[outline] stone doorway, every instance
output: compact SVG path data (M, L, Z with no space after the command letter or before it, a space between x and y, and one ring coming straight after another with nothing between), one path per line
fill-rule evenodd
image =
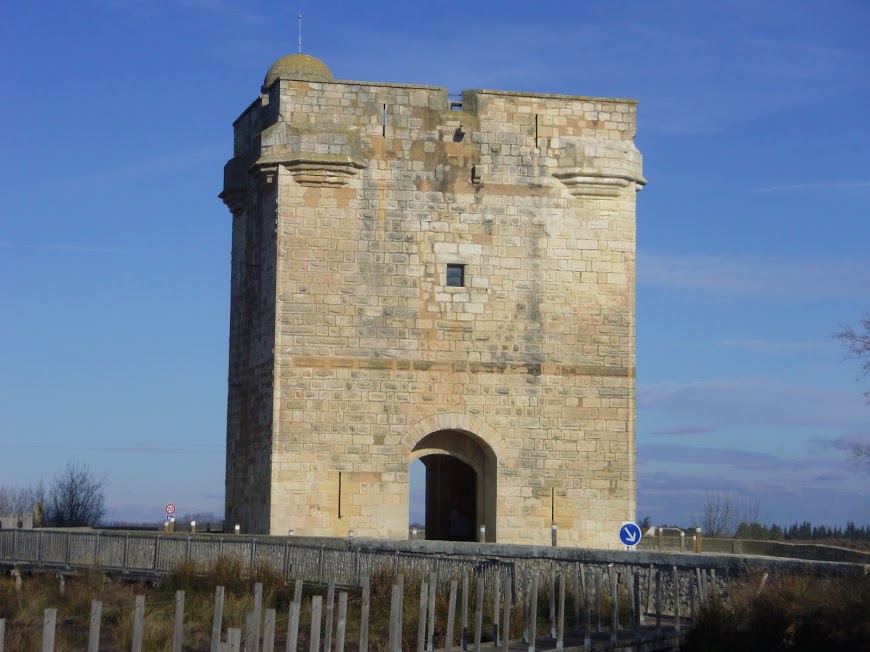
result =
M472 467L458 459L447 455L428 455L421 458L426 470L425 527L425 535L428 540L476 541L475 527L477 522L477 476Z
M440 430L424 436L413 448L412 459L419 459L425 467L425 526L427 539L459 541L478 541L483 526L486 541L496 541L496 458L494 452L483 440L471 433L459 430Z

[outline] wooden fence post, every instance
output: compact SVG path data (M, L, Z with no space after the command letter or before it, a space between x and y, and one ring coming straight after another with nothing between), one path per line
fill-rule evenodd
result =
M254 652L254 642L256 638L255 631L255 612L253 610L246 612L245 623L245 632L243 644L244 652Z
M57 609L46 609L44 612L43 629L42 634L42 652L54 652L55 646L56 621Z
M336 652L344 652L345 638L347 615L347 604L348 596L347 592L342 591L339 595L338 618L337 623L336 642L335 646Z
M173 635L173 652L182 652L183 636L184 607L185 601L185 592L180 590L176 592L175 605L175 613Z
M716 580L716 573L715 569L710 569L710 591L712 594L714 600L718 600L719 596L718 587ZM708 598L709 600L709 593Z
M215 601L213 619L211 647L211 652L218 652L218 647L221 641L222 620L225 588L222 585L215 588Z
M387 652L396 652L396 645L395 641L396 635L396 623L398 607L398 584L394 583L392 588L390 614L389 626L388 645Z
M326 617L324 639L323 652L330 652L332 645L332 634L334 622L335 581L334 576L329 578L326 601Z
M399 574L397 578L398 591L397 600L398 607L397 614L397 636L395 641L396 647L395 652L402 652L403 622L403 611L404 589L404 574Z
M360 633L359 652L368 652L368 636L369 620L370 598L370 576L365 576L362 581L362 598L360 624Z
M262 621L263 584L260 582L255 583L254 592L253 622L254 628L253 646L248 648L253 652L259 652L260 637ZM252 544L256 544L255 540Z
M289 608L289 614L286 647L286 652L296 652L297 645L302 593L303 584L301 580L297 580L294 589L294 597Z
M483 572L479 572L477 579L476 602L474 645L474 652L480 652L480 648L482 635L482 629L484 602L485 579Z
M275 609L266 609L265 614L265 620L263 638L263 652L274 652L274 645L276 621L276 613Z
M102 603L97 600L92 600L89 623L88 648L88 652L99 652L99 645L101 621L101 617ZM0 652L2 652L2 645L0 645Z
M428 652L434 652L435 648L434 640L435 636L436 599L437 595L437 572L430 573L428 607L428 623L427 632Z
M448 608L447 625L445 636L445 652L452 652L454 636L455 617L456 597L458 581L454 580L451 580Z
M680 610L680 586L678 568L674 565L672 568L673 595L675 623L675 633L681 633Z
M226 649L230 652L240 652L241 634L241 630L237 628L229 628L227 631L227 640Z
M142 652L144 620L145 600L145 595L139 595L135 597L133 631L132 652Z
M425 648L426 626L427 604L429 589L429 584L425 580L421 584L418 623L418 631L417 652L424 652Z
M321 615L322 601L322 596L312 596L311 632L309 652L319 652L320 644Z

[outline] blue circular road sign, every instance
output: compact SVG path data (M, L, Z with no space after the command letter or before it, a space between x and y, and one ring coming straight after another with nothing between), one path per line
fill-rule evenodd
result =
M631 521L622 525L619 531L619 538L622 543L627 546L636 546L640 541L642 537L642 534L639 526Z

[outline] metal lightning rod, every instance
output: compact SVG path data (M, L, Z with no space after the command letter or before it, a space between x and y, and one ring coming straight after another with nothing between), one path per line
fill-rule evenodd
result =
M303 15L300 13L298 16L298 53L302 54L302 23Z

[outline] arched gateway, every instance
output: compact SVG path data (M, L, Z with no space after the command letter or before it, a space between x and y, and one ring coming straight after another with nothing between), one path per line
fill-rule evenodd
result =
M636 101L482 90L463 90L461 104L442 87L335 79L327 64L299 53L280 58L269 70L257 96L234 123L234 157L225 165L222 198L233 213L227 422L226 521L245 532L305 536L406 538L409 534L409 466L419 459L426 468L426 525L429 538L476 540L483 525L487 542L550 544L552 523L558 526L558 545L617 547L620 524L635 517L635 194L645 182L636 145Z

